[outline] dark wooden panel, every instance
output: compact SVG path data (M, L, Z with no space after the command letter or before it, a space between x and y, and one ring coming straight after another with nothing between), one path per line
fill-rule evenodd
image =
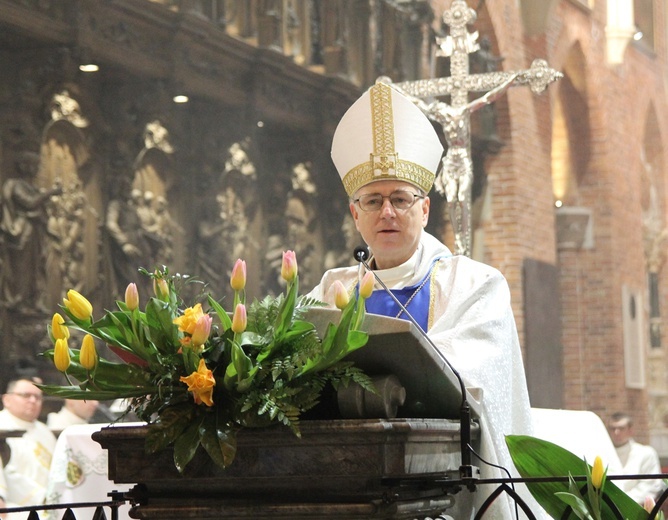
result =
M563 378L560 306L558 268L554 265L530 259L525 259L524 268L525 364L529 391L532 407L561 408L563 404Z

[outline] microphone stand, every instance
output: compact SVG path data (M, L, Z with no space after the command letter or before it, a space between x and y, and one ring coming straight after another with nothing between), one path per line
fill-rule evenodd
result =
M477 466L472 465L471 430L471 412L463 379L459 373L451 364L445 355L439 350L420 325L403 304L397 298L369 265L367 261L369 254L365 247L360 246L354 249L354 258L369 271L373 274L374 278L415 326L420 334L434 350L454 374L460 386L462 398L459 417L460 421L460 442L461 464L459 470L460 478L470 491L475 491L475 483L479 478L480 472Z

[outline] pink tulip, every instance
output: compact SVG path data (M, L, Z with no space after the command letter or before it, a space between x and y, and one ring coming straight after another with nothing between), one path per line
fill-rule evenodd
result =
M298 271L298 267L295 252L293 251L287 251L283 253L283 258L281 270L281 277L288 282L292 282L297 275Z
M130 283L127 287L125 293L125 302L128 309L132 311L138 308L139 304L139 298L138 291L137 287L135 283Z
M373 291L374 285L375 280L372 272L368 271L364 276L360 285L359 294L360 298L366 299L370 297Z
M646 496L644 500L644 504L643 506L645 510L649 513L651 513L654 508L656 504L654 500L651 496Z
M208 340L210 333L212 322L212 317L207 314L203 314L197 319L191 338L191 340L193 347L198 347L204 344Z
M332 285L332 290L334 294L335 304L338 309L343 310L347 306L349 301L349 297L348 292L343 284L340 280L336 280Z
M231 286L234 291L240 291L244 289L246 284L246 262L238 258L234 265L231 276L230 283Z
M241 303L236 306L233 316L231 328L234 333L241 333L245 331L247 326L247 314L245 305Z

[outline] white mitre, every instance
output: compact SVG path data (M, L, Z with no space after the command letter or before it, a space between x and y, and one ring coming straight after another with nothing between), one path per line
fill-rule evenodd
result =
M352 196L362 186L379 180L402 180L413 184L428 193L432 186L443 151L441 143L430 121L410 99L388 84L379 82L366 91L346 112L339 123L334 134L331 152L332 158L348 195Z

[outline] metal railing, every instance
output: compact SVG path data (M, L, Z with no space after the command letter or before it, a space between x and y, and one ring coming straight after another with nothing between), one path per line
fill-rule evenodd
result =
M42 513L44 517L54 514L49 512L63 510L60 520L76 520L77 516L74 512L83 509L94 509L92 520L119 520L119 508L129 502L124 492L109 492L110 500L103 502L91 502L71 503L40 505L16 507L0 508L0 515L11 513L19 513L28 512L27 520L40 520ZM109 511L109 516L104 512L107 508Z
M570 477L563 476L553 477L478 479L474 481L452 479L445 475L418 476L396 479L387 479L383 482L395 491L399 488L441 488L443 496L455 495L464 487L476 488L482 485L495 484L497 485L480 507L472 520L484 520L493 503L504 496L509 496L516 506L516 512L522 511L528 520L537 520L537 516L530 506L515 489L515 484L519 484L568 482ZM7 508L0 508L0 514L28 512L28 520L40 520L40 513L62 510L61 520L77 520L76 511L86 508L95 508L92 520L119 520L119 507L129 503L136 505L137 496L132 492L122 492L114 491L109 493L110 500L105 502L88 502L41 505ZM668 498L668 487L658 498L652 511L648 512L648 520L654 520L659 517ZM668 473L658 475L607 476L607 480L615 480L668 479ZM616 520L626 520L616 505L604 490L602 497ZM559 520L575 520L577 517L570 507L566 507L563 514ZM577 482L586 482L586 476L573 476L572 479ZM433 519L450 517L447 510ZM424 520L432 520L432 517L424 517ZM586 483L581 490L586 491ZM109 516L104 512L109 509Z

